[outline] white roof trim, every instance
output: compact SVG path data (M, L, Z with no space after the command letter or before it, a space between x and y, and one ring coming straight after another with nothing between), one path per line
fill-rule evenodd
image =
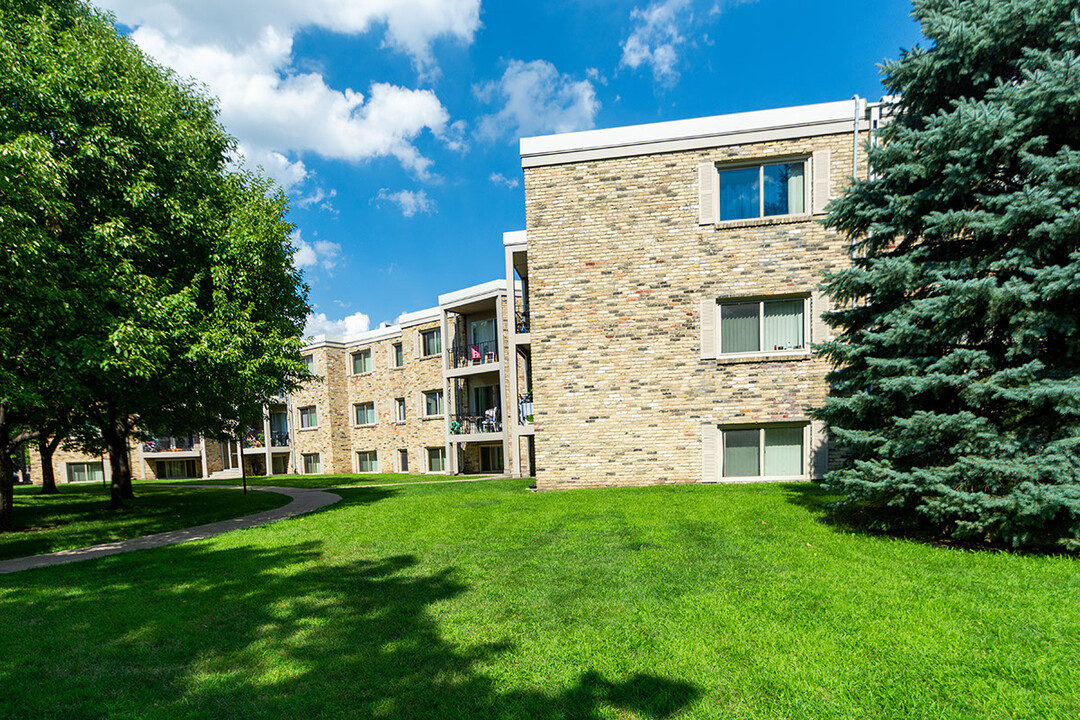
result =
M852 131L855 108L855 100L840 101L656 123L525 138L519 142L523 168L586 160L611 158L712 147L775 139L801 137ZM876 106L884 103L871 103L867 106Z
M432 322L440 320L440 312L438 307L433 307L413 312L403 313L397 318L397 324L403 328L408 327L427 322Z
M476 300L506 293L507 285L506 280L493 280L485 283L444 294L439 296L439 306L457 305L467 301Z
M503 233L503 242L504 246L519 245L523 245L527 244L526 232L524 229L519 231L511 231Z

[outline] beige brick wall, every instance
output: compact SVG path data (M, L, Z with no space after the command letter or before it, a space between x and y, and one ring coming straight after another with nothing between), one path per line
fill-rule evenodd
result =
M100 456L91 455L74 450L66 449L61 445L54 453L52 459L55 480L57 484L68 483L67 464L72 463L91 463L98 462L102 463L103 471L108 474L108 455ZM36 441L30 445L30 458L29 469L32 483L38 485L42 483L42 464ZM133 454L133 464L138 457ZM132 470L137 474L137 467Z
M704 299L812 292L825 270L849 266L847 241L812 220L781 222L767 220L705 227L698 224L697 167L701 162L770 161L830 148L832 194L837 195L850 175L852 140L844 135L540 167L525 170L534 381L537 481L540 488L696 482L702 481L701 438L703 425L806 418L806 408L819 404L825 395L827 364L818 358L730 364L700 358L700 302Z

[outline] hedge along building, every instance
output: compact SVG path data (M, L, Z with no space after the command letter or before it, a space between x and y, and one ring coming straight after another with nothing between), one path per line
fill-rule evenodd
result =
M522 306L527 312L536 478L539 488L688 482L795 480L821 477L829 466L828 432L807 413L826 396L828 365L811 347L829 336L822 315L829 307L816 289L823 272L849 266L852 250L844 238L820 224L827 203L863 165L859 143L871 137L885 105L856 100L523 139L520 145L526 204L526 239L507 245L507 274L523 276Z

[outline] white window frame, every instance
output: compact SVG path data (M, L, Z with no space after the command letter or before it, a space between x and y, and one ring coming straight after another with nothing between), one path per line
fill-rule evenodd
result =
M409 473L409 456L408 449L398 449L395 454L395 470L399 473Z
M725 483L802 481L810 479L812 458L810 457L811 427L809 422L799 421L797 422L777 422L754 424L726 424L718 426L717 459L717 474L720 481ZM781 428L802 428L801 474L780 476L759 475L753 476L724 476L725 450L724 432L729 431L758 430L758 464L759 472L764 472L764 455L765 447L764 434L767 429L778 429Z
M322 474L321 459L321 452L316 452L314 453L305 453L301 454L301 470L303 475L317 475ZM309 467L312 461L314 457L314 462L317 466L315 471L311 472Z
M317 407L315 404L310 406L305 406L297 408L298 414L298 428L301 430L307 430L319 428L319 422ZM314 419L314 424L305 424L305 411L310 411Z
M766 220L809 217L811 213L811 205L812 165L810 156L804 155L796 157L759 159L751 162L739 163L722 163L716 165L716 177L715 184L717 195L717 224L761 221ZM764 215L764 168L768 166L803 164L803 211L798 213L787 213L772 215ZM747 218L721 218L720 213L720 202L719 197L720 187L719 174L724 171L758 168L758 215Z
M444 391L440 389L422 391L421 397L423 417L428 418L444 417L445 413L445 402ZM428 414L427 410L428 404L428 395L437 394L439 398L438 404L440 411L435 414Z
M104 474L105 466L103 461L86 461L84 462L74 462L66 463L65 468L65 478L68 483L96 482L96 479L92 478L90 470L91 466L101 466L101 476L104 480ZM76 467L81 468L81 474L86 479L80 480L72 480L74 473L72 469Z
M426 330L421 330L419 334L420 340L420 355L422 359L440 356L442 352L441 330L438 327ZM425 338L430 335L434 335L436 339L437 348L435 352L430 354L426 353L426 345Z
M378 451L373 449L374 450L368 450L356 451L354 455L356 466L356 471L358 474L375 473L379 473L379 466ZM372 459L373 469L365 470L361 469L361 455L370 455Z
M374 354L371 348L363 348L350 353L350 362L349 366L350 374L354 376L365 375L371 374L375 369ZM366 355L368 359L369 369L356 372L356 360L360 357Z
M392 369L402 369L405 364L405 356L403 343L399 341L390 344L389 349L389 359L388 366ZM400 351L400 362L398 362L398 354Z
M406 398L402 397L394 398L394 422L401 423L405 422L407 417L407 407Z
M371 427L377 425L377 413L375 401L366 401L366 402L353 403L353 427ZM372 422L363 423L359 422L358 414L361 407L365 407L370 405L371 409Z
M314 368L315 363L313 354L302 355L302 361L306 369L310 374L315 375Z
M716 302L715 321L716 358L731 358L769 356L802 356L811 354L811 301L810 294L801 294L778 296L757 296L737 298L733 297L718 298ZM803 300L803 344L800 348L784 350L769 350L760 348L764 335L764 304L773 301L789 301L792 300ZM722 309L724 305L735 305L757 303L758 307L758 337L759 349L755 351L739 352L725 352L722 345Z
M426 447L424 455L425 459L425 469L427 473L431 473L438 474L446 472L447 455L445 446L439 446L437 447ZM432 451L437 451L440 455L440 460L442 468L438 470L433 470L431 464L431 455Z

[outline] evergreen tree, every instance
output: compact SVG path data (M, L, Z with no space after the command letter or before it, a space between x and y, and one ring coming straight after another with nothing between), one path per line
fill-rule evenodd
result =
M830 376L832 395L817 415L828 422L847 455L844 466L828 474L826 483L888 530L928 525L954 536L1017 546L1058 545L1080 550L1080 58L1080 13L1074 0L915 0L915 14L931 46L909 50L883 68L884 86L900 98L876 145L869 149L871 179L857 181L831 206L827 224L856 240L858 257L852 269L828 276L825 287L838 309L830 317L840 336L821 349L836 365Z

